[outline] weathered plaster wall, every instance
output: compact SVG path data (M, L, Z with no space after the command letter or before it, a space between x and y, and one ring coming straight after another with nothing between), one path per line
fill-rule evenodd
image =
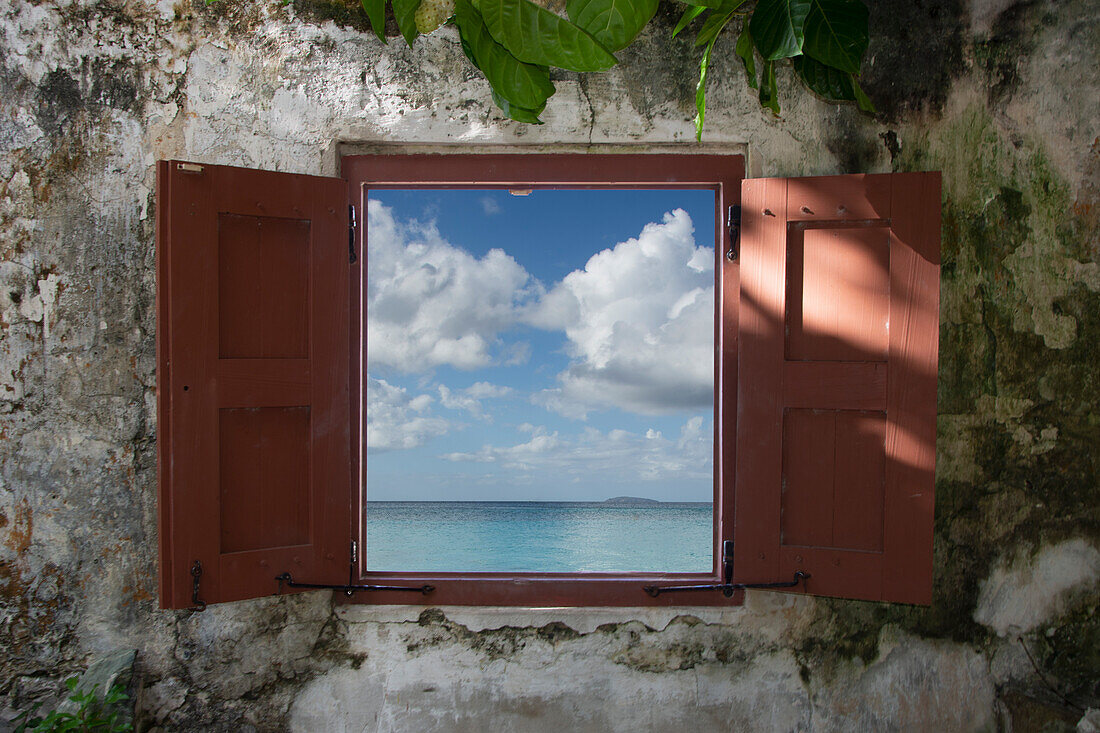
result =
M1100 265L1100 6L1089 0L886 0L873 4L874 45L865 79L882 113L873 121L783 85L783 118L770 118L754 101L725 41L712 72L707 137L711 143L749 143L764 175L943 169L945 196L935 601L929 609L751 593L741 609L672 611L335 608L324 593L211 607L205 614L156 611L153 163L168 157L313 173L333 173L336 141L421 143L690 143L694 69L687 42L668 42L670 7L615 72L583 79L564 74L541 129L504 122L487 106L487 88L465 63L455 35L445 32L412 50L360 34L362 16L337 0L178 2L143 0L10 0L0 7L0 689L7 707L23 708L98 654L120 647L139 648L140 726L211 730L784 730L1064 728L1081 716L1040 681L1020 640L1058 691L1078 706L1100 705L1100 624L1096 615L1100 574Z

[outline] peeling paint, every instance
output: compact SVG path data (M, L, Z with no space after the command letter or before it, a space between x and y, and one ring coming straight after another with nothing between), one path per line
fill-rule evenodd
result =
M1046 547L1036 557L1024 556L1011 563L1003 559L982 584L974 619L1001 635L1027 633L1064 612L1067 592L1095 592L1095 587L1100 577L1100 550L1081 540L1071 540L1054 546Z

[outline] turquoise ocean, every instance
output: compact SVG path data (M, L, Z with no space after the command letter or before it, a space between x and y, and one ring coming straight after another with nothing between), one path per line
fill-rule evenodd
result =
M704 503L609 504L604 502L367 502L366 554L368 571L565 572L710 572L712 564L712 504Z

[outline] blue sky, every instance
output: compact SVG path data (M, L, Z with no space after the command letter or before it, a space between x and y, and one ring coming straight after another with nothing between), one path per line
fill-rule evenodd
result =
M598 501L621 494L673 501L710 501L711 493L714 193L708 190L536 190L524 198L499 190L372 190L368 214L368 500L473 500Z

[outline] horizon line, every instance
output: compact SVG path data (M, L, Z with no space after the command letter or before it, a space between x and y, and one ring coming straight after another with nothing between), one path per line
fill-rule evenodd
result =
M554 500L538 499L516 500L493 499L367 499L365 503L611 503L613 499L599 500ZM645 500L636 506L643 506L650 503L691 504L713 504L713 501L660 500L654 499L645 499L641 497L631 497L635 498L641 498Z

